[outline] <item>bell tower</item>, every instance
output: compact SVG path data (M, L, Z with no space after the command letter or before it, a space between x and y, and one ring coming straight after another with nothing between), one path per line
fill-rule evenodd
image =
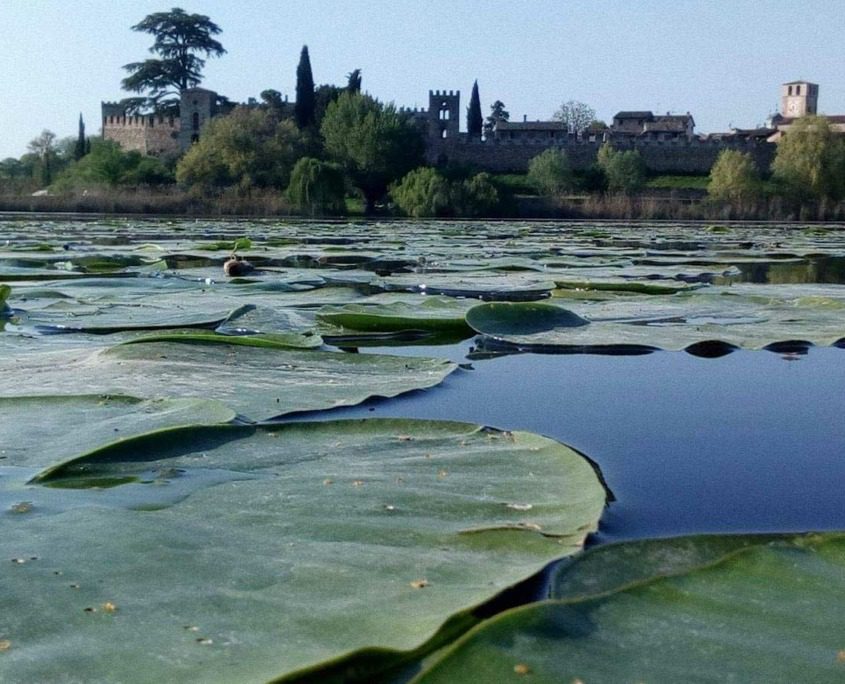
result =
M429 138L434 139L458 139L460 121L460 91L430 91L428 112L429 120Z
M793 118L817 114L818 84L803 81L795 81L786 83L781 86L781 113L784 117Z

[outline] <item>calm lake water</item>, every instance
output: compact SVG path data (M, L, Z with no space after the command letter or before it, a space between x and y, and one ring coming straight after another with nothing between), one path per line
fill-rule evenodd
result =
M845 529L845 349L812 347L806 355L782 355L767 351L740 351L715 359L699 358L683 352L659 352L636 356L518 354L470 362L473 370L461 370L436 389L331 412L332 417L395 416L471 421L510 430L527 430L553 437L587 454L600 468L616 499L608 507L595 542L692 533L828 530ZM472 344L468 342L450 347L385 348L374 351L444 356L465 364Z

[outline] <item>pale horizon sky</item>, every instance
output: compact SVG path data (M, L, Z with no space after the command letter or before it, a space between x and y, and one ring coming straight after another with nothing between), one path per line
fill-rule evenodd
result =
M828 114L845 114L845 0L730 0L608 0L598 3L545 0L426 0L370 0L366 3L334 0L312 0L308 2L193 0L164 2L145 0L124 3L102 0L0 0L0 159L25 154L27 143L46 128L61 137L76 136L78 115L82 112L89 136L100 132L100 101L118 100L129 95L121 90L122 65L146 58L153 37L129 30L147 14L181 6L188 12L206 14L224 30L218 38L229 54L208 61L203 86L241 102L271 87L294 99L295 72L302 44L308 44L315 83L345 84L347 72L361 68L364 89L380 99L402 106L426 107L429 89L460 90L462 111L466 109L473 80L478 79L484 116L495 99L503 100L513 119L548 119L563 101L585 101L607 122L619 110L692 112L699 134L759 125L779 107L780 83L802 79L820 84L819 111Z

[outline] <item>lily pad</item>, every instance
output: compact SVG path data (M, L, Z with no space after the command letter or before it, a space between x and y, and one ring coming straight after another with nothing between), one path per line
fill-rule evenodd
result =
M549 310L525 303L499 304L495 307L480 305L467 312L467 321L480 333L504 345L525 350L562 350L604 348L615 346L676 350L709 345L756 349L779 346L783 343L809 345L834 345L845 337L845 324L837 313L845 306L845 293L817 287L807 290L806 296L797 288L789 298L736 286L724 289L713 288L664 297L630 296L598 301L571 300L569 314L576 322L580 316L589 321L590 325L552 325L554 318Z
M639 542L598 548L563 568L554 579L553 599L505 612L467 634L414 681L427 684L454 681L467 671L480 681L508 681L520 678L533 682L616 682L633 681L656 682L771 682L776 681L841 682L845 665L845 617L838 608L845 599L845 537L839 533L813 536L716 539L708 537Z
M241 338L225 337L231 343L201 343L196 337L193 344L172 341L146 342L103 348L32 354L16 359L0 359L0 373L17 380L3 389L5 396L73 394L124 394L146 398L177 397L216 398L253 420L263 420L286 413L354 405L374 396L392 397L405 392L435 386L456 369L456 364L437 359L246 346Z
M5 418L0 423L0 466L43 467L93 449L102 444L158 429L185 425L227 423L235 418L235 412L218 401L203 399L142 400L134 397L114 395L70 395L66 396L24 396L0 398L0 411Z
M404 301L390 304L375 305L348 304L341 307L325 307L317 312L317 319L338 327L359 331L386 332L405 330L425 330L437 332L452 332L472 334L472 330L467 324L464 318L468 305L450 298L438 297L424 297L417 304Z
M258 682L369 647L381 649L371 663L371 674L391 666L432 637L455 610L469 609L542 568L551 559L577 551L598 522L606 494L590 462L564 445L530 433L494 431L460 423L402 420L365 420L282 424L265 428L245 426L194 427L166 430L107 446L51 470L39 481L67 487L120 481L134 509L98 504L112 490L30 487L33 495L67 507L51 515L9 514L0 546L5 557L19 559L5 574L3 636L14 645L0 658L0 677L5 681L54 681L70 673L80 681L128 681L142 673L150 681ZM189 489L175 504L167 493L177 480L187 481ZM211 487L202 472L231 475ZM464 629L478 618L449 623L452 630Z
M496 337L502 337L514 335L530 335L562 328L567 329L589 325L589 321L566 309L552 304L536 303L493 302L475 306L467 312L466 321L476 332Z

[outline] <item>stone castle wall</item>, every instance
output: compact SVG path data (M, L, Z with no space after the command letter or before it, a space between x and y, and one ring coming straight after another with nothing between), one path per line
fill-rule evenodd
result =
M130 116L107 114L103 116L102 130L104 139L116 142L125 150L136 150L146 155L159 156L179 152L179 139L180 123L179 119L152 115L140 116Z
M536 140L470 139L464 134L452 139L427 139L427 163L440 165L454 163L496 173L525 173L531 159L547 149L559 149L566 153L574 170L584 170L596 161L599 148L604 144L601 140L580 140L571 137L557 140ZM748 141L727 141L691 139L673 140L637 140L611 141L618 150L638 150L649 171L657 173L708 174L722 149L733 149L750 154L761 173L767 173L774 157L776 146L772 143Z

